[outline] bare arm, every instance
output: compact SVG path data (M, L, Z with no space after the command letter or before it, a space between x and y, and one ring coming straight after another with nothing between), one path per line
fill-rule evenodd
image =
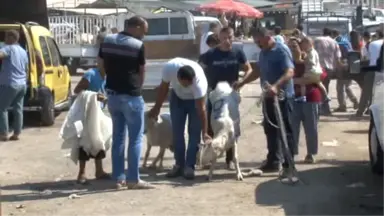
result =
M243 79L240 83L240 86L242 86L256 80L260 77L259 68L257 63L255 63L256 67L247 74L246 73Z
M196 105L200 119L201 119L202 127L202 135L208 134L208 123L206 107L206 101L205 97L201 97L203 98L196 99Z
M160 110L168 94L170 83L168 82L162 81L159 87L158 88L158 92L156 101L153 109Z
M9 47L5 46L7 47L3 47L1 50L0 48L0 59L3 59L9 56Z
M83 91L88 89L89 85L89 81L85 78L83 77L76 86L74 90L74 93L77 94L81 93Z

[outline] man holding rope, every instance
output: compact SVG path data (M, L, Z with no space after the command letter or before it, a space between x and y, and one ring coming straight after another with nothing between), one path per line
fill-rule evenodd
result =
M294 151L291 122L292 108L294 92L293 84L294 66L292 56L288 47L284 44L275 41L266 28L254 29L252 33L254 41L261 49L258 66L260 71L260 76L262 87L266 92L263 109L264 117L264 130L266 135L268 152L267 159L260 169L264 172L278 172L280 169L280 164L282 160L282 143L286 135L288 148L291 155L293 158ZM282 134L277 126L278 122L275 110L275 103L274 96L279 95L283 90L283 98L279 100L279 104L285 128L286 134ZM284 154L283 171L281 177L285 178L292 174L291 172L294 168L294 164L290 164L290 159L288 154ZM258 73L252 72L246 76L242 81L237 83L234 87L236 89L257 79L259 75Z

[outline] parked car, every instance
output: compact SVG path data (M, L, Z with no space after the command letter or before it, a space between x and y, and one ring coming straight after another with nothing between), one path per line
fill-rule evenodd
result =
M25 24L17 23L0 23L0 41L4 41L4 32L8 30L16 30L20 33L20 38L19 42L22 47L25 48L28 54L29 60L27 87L27 91L24 104L24 111L38 112L42 125L49 126L54 124L56 114L62 110L68 107L71 97L71 80L69 72L56 43L50 31L46 28L36 23L29 22Z
M382 73L376 72L375 77L375 84L373 93L374 93L372 100L372 105L370 106L370 110L371 116L369 130L369 152L371 168L374 173L383 175L383 157L384 131L383 133L384 127L384 74Z

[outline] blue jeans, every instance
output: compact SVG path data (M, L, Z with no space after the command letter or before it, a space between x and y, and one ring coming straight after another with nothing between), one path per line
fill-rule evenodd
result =
M119 95L108 92L108 107L111 117L113 125L112 156L112 174L115 179L119 181L127 180L129 182L136 182L140 180L139 171L139 167L142 145L144 125L144 114L145 104L143 98L140 96L135 97L127 95ZM125 168L125 147L127 131L128 131L129 142L127 155L128 159L128 166L127 177L124 172Z
M182 168L187 167L194 169L196 162L196 157L198 149L198 145L201 139L201 121L196 108L195 100L184 100L179 98L173 90L170 96L170 112L172 124L173 132L174 156L176 163L176 165ZM187 151L186 150L184 134L187 115L188 117L188 133L189 137Z
M8 109L12 106L13 121L12 128L14 134L19 135L21 132L23 125L23 115L24 97L26 93L26 85L0 85L0 96L1 100L0 105L0 135L7 135L9 131L8 113Z
M300 124L303 123L304 132L305 132L307 150L307 154L314 155L318 153L318 115L319 117L318 108L318 103L310 103L294 102L293 117L292 119L294 144L295 148L294 150L295 154L298 154L298 148L300 132Z

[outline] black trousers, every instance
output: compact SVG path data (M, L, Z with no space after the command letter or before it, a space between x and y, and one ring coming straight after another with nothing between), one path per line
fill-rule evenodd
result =
M283 166L284 168L289 166L287 158L283 153L282 149L283 145L282 135L280 129L275 127L269 123L271 123L278 126L277 117L276 119L274 100L273 98L265 98L265 106L263 107L264 119L263 126L264 130L267 140L267 146L268 150L267 161L268 164L280 164L284 159ZM292 130L292 123L291 119L292 117L293 103L293 99L286 99L278 102L279 104L283 119L285 127L288 144L289 151L293 158L294 154L294 142Z
M208 134L212 137L214 136L213 131L211 127L211 117L210 119L212 109L212 105L208 99L207 102L207 111L208 127ZM230 148L230 149L226 151L226 163L229 164L233 159L233 148Z

